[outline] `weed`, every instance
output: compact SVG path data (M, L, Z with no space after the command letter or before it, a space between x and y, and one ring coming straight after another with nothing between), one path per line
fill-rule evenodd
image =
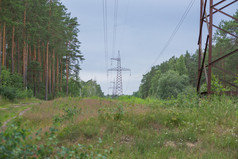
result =
M117 121L120 120L118 121L122 120L122 119L124 115L123 105L119 104L116 108L114 107L104 107L99 109L98 112L99 116L101 120L115 120Z
M185 122L185 118L183 114L175 110L170 110L167 115L167 118L165 122L166 125L172 127L176 126L176 127L180 126Z
M41 129L36 132L36 141L40 142L39 144L33 144L34 142L32 137L28 136L30 131L25 129L20 128L20 120L15 120L18 121L13 124L4 132L0 134L0 139L2 143L0 147L0 158L43 158L78 158L82 159L93 158L105 158L112 153L112 149L109 150L100 148L100 144L103 142L99 138L98 144L94 145L85 146L80 144L76 145L73 145L69 147L59 146L57 141L56 134L58 130L53 127L49 128L49 131L45 132L44 136L39 136L41 133ZM43 141L45 143L40 143Z
M59 133L58 138L62 140L76 141L81 137L83 136L84 137L87 139L90 139L96 137L99 133L100 129L99 124L99 122L94 121L96 120L90 119L92 120L85 121L74 125L70 125L65 128Z
M69 107L63 108L63 109L65 113L62 115L60 115L58 114L53 117L53 123L54 125L58 125L64 121L67 120L71 119L72 121L74 117L74 116L80 114L82 110L83 109L78 109L75 105L73 108Z
M99 128L94 126L88 125L86 126L82 129L81 129L84 136L88 139L90 139L98 135L99 131Z

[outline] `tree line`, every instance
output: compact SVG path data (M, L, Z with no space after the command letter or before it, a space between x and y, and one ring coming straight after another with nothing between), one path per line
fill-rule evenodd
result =
M80 67L80 61L84 60L83 56L79 49L80 43L77 38L78 31L78 25L77 18L73 17L67 12L67 8L58 0L0 0L0 70L0 77L3 76L1 70L8 70L12 75L15 74L21 76L24 89L32 89L34 96L47 99L55 97L59 93L69 94L69 82L70 78L74 79L78 78ZM0 81L0 86L4 88L4 82ZM5 79L1 77L0 79Z
M166 61L156 66L153 66L149 72L144 75L140 86L138 91L134 93L134 95L143 98L151 97L158 98L166 99L171 97L175 97L179 94L184 92L188 92L192 89L196 87L197 83L198 69L198 51L195 52L197 53L191 54L187 52L179 57L173 57ZM228 57L215 64L212 70L212 87L213 91L228 90L237 90L237 88L232 86L226 82L219 81L219 79L223 79L223 81L230 81L238 86L238 52ZM213 60L217 59L230 52L238 48L238 39L221 30L217 30L213 37L214 41L213 48ZM238 36L238 24L237 20L231 19L233 20L224 21L224 20L220 22L219 27L225 30L227 30L234 35ZM202 91L206 91L206 82L205 77L203 72L202 81ZM238 9L234 15L238 20ZM221 71L223 70L227 70L227 72ZM206 64L208 59L206 58Z

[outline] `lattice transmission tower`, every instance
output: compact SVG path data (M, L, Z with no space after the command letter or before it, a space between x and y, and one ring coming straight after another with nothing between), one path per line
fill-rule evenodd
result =
M117 61L117 67L109 69L108 68L108 72L111 71L115 71L117 72L116 81L116 88L115 95L118 96L122 95L123 93L122 77L122 71L131 71L130 69L121 67L121 62L120 51L118 51L118 57L116 58L111 58L111 60Z
M198 66L198 75L197 88L197 92L204 94L209 94L220 93L212 91L212 74L218 71L223 73L223 76L219 77L220 82L224 83L225 85L229 85L230 91L219 92L231 95L238 95L238 85L233 82L238 77L237 73L238 67L238 62L232 67L236 68L236 72L231 72L228 68L224 67L225 60L229 58L237 58L238 51L238 47L225 48L221 50L221 54L218 58L213 56L213 29L217 29L222 31L222 32L235 39L238 39L238 36L232 32L224 29L220 26L214 23L214 18L215 14L219 14L224 15L234 20L234 22L238 22L238 18L230 15L224 9L228 7L233 5L237 5L238 0L200 0L200 27L198 43L199 47ZM203 71L204 73L207 85L207 92L200 92L202 77ZM206 38L205 48L204 51L202 46L203 34L205 32ZM204 31L204 27L206 26L208 34Z
M114 78L114 81L111 82L112 86L113 87L109 87L109 89L112 89L112 97L115 97L116 95L116 83Z

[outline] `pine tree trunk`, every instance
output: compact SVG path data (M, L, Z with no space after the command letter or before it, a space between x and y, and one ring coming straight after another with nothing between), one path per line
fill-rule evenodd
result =
M43 79L41 80L45 81L46 68L45 65L46 67L46 62L45 53L44 42L42 43L43 53L43 74L42 72Z
M34 91L34 96L36 96L36 70L35 69L37 68L33 68L33 77ZM36 47L34 44L33 55L33 61L36 62Z
M18 66L17 64L18 68L18 74L21 74L20 59L20 52L19 39L17 41L17 52L18 56L17 59L18 57L17 61L19 62L17 62Z
M1 59L2 61L1 57L2 43L2 24L0 21L0 77L1 75L2 63ZM0 79L0 87L1 85L1 77ZM1 0L0 0L0 4L1 4Z
M34 96L36 96L36 70L35 69L37 68L34 68L33 72L33 76L34 88ZM36 47L34 44L34 48L33 55L34 53L33 57L33 61L36 62Z
M25 38L26 23L26 8L24 11L24 18L23 25L24 23L23 36L23 79L24 87L26 87L26 74L27 76L26 71L26 64L27 60L26 55L26 38L25 40L26 36Z
M55 64L55 51L53 47L52 60L52 88L53 98L55 95L55 66L54 68Z
M41 61L40 48L40 41L38 39L38 52L37 50L38 54L38 61L40 68L42 66ZM39 73L39 81L42 82L42 78L40 70Z
M13 24L12 31L12 49L11 60L12 64L11 62L12 66L12 73L14 73L14 61L15 63L14 58L14 52L15 44L14 40L15 34L15 27Z
M45 79L45 100L48 100L48 55L49 51L48 53L49 49L49 41L47 41L46 50L46 64Z
M49 93L50 95L52 93L51 88L51 58L49 54L49 58L48 71L48 83L49 89L48 87Z
M26 43L24 39L23 46L23 58L22 56L23 60L23 70L22 68L23 75L23 79L24 87L26 87L26 80L25 76L26 76L25 68L26 64L25 66L26 60Z
M34 44L33 55L33 61L36 61L36 48Z
M24 78L25 80L24 81L24 85L26 89L27 85L27 71L28 57L28 44L26 44L25 54L24 59L25 63L24 61Z
M0 76L1 76L2 64L2 60L1 62L2 58L1 59L2 54L1 56L2 50L1 52L2 48L2 24L0 20ZM0 12L1 10L1 0L0 1ZM1 78L0 79L0 87L1 85Z
M63 68L62 59L60 60L61 70L60 83L60 90L62 93L62 80L63 72Z
M6 54L6 38L5 40L6 36L6 25L4 21L3 28L3 43L2 56L2 65L5 66L5 64L6 58L5 60L6 56L5 58Z
M41 62L40 47L40 40L38 40L37 45L37 53L38 55L37 60L39 64L39 65L41 69ZM38 72L38 77L36 77L40 80L37 80L37 90L39 94L40 92L40 84L42 81L41 71Z
M48 100L48 86L49 78L48 80L49 66L49 40L47 41L46 52L46 70L45 75L46 73L45 78L46 76L45 83L45 99ZM48 22L48 31L50 31L50 19ZM51 6L49 12L49 17L51 17ZM52 1L53 0L50 0L50 6L52 2Z
M32 60L32 57L31 46L29 46L29 55L28 58L29 56L28 60L30 64Z
M57 55L56 62L56 94L58 92L59 88L59 59Z
M69 67L68 60L69 62L68 58L68 54L66 57L66 94L68 97L68 86L69 72Z
M28 44L28 55L27 53L28 57L28 63L31 64L32 58L32 54L31 45L29 46ZM32 69L33 69L35 68L31 68L31 73L30 74L26 74L28 75L27 78L29 82L33 84L33 73ZM27 70L26 69L26 71L27 71Z

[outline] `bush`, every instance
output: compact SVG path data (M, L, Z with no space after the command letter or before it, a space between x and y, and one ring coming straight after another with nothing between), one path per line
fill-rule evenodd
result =
M199 102L199 95L198 97L197 93L195 89L189 86L182 92L183 93L178 94L176 102L177 106L182 107L197 107Z
M163 99L167 99L171 97L177 97L177 95L181 92L187 87L189 83L188 76L184 75L179 75L179 73L175 71L169 71L165 73L164 73L160 79L159 79L158 83L158 87L157 91L158 97Z
M23 80L21 76L19 74L15 73L11 74L9 70L8 70L4 67L3 66L2 71L0 76L1 82L2 87L12 87L18 89L22 89L23 87Z
M0 159L17 158L78 158L82 159L103 158L107 158L107 156L113 152L111 150L103 149L98 148L102 142L100 138L98 143L89 146L89 147L79 144L66 147L59 145L59 141L57 139L56 134L58 130L56 128L52 127L47 131L43 134L41 129L35 134L35 138L28 135L32 132L21 127L21 120L17 120L12 124L3 132L0 133L0 139L1 143L0 150ZM42 144L41 142L37 144L35 143L43 140Z
M212 92L218 93L226 91L230 91L229 89L224 87L224 86L219 80L216 75L212 74L211 88ZM205 82L201 87L201 89L200 87L201 92L207 92L207 85Z
M114 108L110 107L105 107L101 108L98 110L99 116L100 119L104 121L105 120L110 120L121 121L124 115L123 105L121 105L119 104L118 106Z
M12 74L11 72L4 67L3 66L2 71L0 77L1 81L0 90L0 95L1 95L6 98L12 101L16 98L20 98L21 99L26 98L30 98L34 95L33 94L32 90L25 90L23 87L23 80L21 76L19 74L15 73Z
M26 98L30 98L33 97L33 93L32 90L17 90L16 95L17 93L16 97L17 95L17 98L22 99Z
M16 98L16 89L11 87L1 87L0 90L0 94L4 97L12 101Z

